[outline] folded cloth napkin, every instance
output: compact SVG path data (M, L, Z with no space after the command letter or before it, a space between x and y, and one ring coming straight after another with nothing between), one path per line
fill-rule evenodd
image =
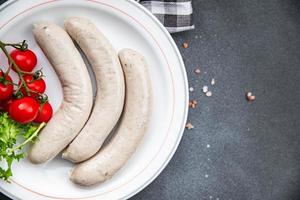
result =
M192 0L137 0L137 1L151 11L162 23L167 29L170 33L172 33L184 31L194 29L193 18Z

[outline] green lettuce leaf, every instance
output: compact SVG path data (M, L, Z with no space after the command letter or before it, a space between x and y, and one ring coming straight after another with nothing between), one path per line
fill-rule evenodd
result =
M12 120L6 112L0 112L0 159L1 163L0 172L0 178L7 181L12 175L12 164L14 160L18 161L26 156L22 150L22 149L27 143L31 143L35 141L37 137L38 132L45 126L45 123L39 124L35 124L31 123L27 124L21 124ZM18 138L22 138L23 142L17 145Z

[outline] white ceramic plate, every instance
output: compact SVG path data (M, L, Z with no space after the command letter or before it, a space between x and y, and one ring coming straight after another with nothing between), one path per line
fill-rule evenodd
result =
M137 3L125 0L54 0L50 1L40 0L31 0L21 1L10 1L0 8L0 40L15 42L26 39L30 47L38 54L38 66L43 67L48 87L46 91L55 110L59 107L62 99L62 92L59 80L45 57L33 38L31 25L40 20L49 20L61 25L67 16L83 16L93 20L109 39L117 50L127 47L135 49L143 53L148 61L149 65L154 96L153 112L149 129L144 139L136 152L123 169L118 172L112 179L98 186L83 188L73 184L68 180L68 172L73 165L59 157L43 165L33 165L25 159L13 166L14 175L10 184L0 181L1 191L14 199L97 199L126 199L137 193L154 180L167 164L173 155L180 141L186 121L188 104L188 87L185 69L181 56L174 42L166 30L153 15ZM0 56L1 68L6 63L3 55Z

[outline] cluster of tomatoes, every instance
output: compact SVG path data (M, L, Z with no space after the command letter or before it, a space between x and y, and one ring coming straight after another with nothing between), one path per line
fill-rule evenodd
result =
M11 118L20 123L24 124L28 123L33 122L37 123L48 122L52 116L53 110L46 97L47 97L44 93L46 89L46 85L42 75L41 71L33 72L33 70L37 63L37 58L34 52L28 49L24 50L16 49L10 52L10 57L18 67L17 69L9 62L13 70L18 73L19 77L19 83L14 83L9 75L0 70L0 110L7 112ZM18 88L15 91L14 88Z

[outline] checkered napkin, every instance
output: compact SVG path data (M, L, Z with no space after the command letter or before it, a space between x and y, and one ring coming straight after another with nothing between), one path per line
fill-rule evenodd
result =
M170 33L179 32L194 29L193 18L192 0L137 0L137 1L151 11L162 23L167 29Z

